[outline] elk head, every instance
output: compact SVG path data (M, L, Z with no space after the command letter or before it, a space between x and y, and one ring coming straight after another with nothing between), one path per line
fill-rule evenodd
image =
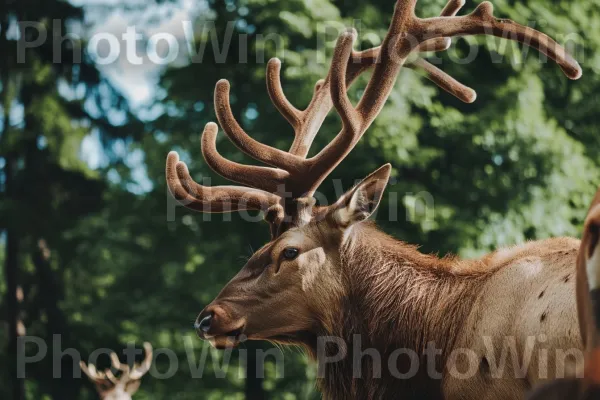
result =
M99 372L93 364L86 365L83 361L79 361L81 369L95 385L100 398L104 400L130 400L140 387L141 379L149 370L152 364L153 350L150 343L146 342L144 343L145 357L142 363L136 364L132 367L126 364L121 364L118 357L114 352L110 355L112 367L118 371L118 375L115 375L110 368Z
M281 61L272 58L267 67L267 90L275 106L294 128L295 138L288 152L257 142L242 129L233 115L229 102L229 83L223 79L217 83L214 100L218 120L227 137L243 152L268 166L247 166L225 159L216 149L217 125L209 122L202 136L202 153L207 163L214 171L227 179L245 185L206 187L193 181L186 166L173 151L167 157L166 175L168 186L175 199L188 208L203 212L230 212L238 210L262 210L271 228L272 240L257 252L211 304L200 313L196 325L199 335L219 347L236 344L242 334L251 339L269 339L305 343L321 329L327 330L336 300L345 295L341 260L343 243L353 239L353 227L368 217L377 205L388 180L391 168L388 164L376 171L331 206L316 206L313 196L318 187L353 148L380 112L392 89L398 73L403 66L424 70L428 79L465 102L473 102L476 96L473 90L461 84L419 56L418 52L446 50L453 36L484 34L513 39L535 48L557 62L568 78L577 79L582 74L579 65L551 38L533 29L508 20L495 19L491 3L483 2L470 15L456 16L465 0L450 0L439 17L427 19L416 18L414 11L416 0L399 0L396 5L389 30L381 46L358 52L353 50L355 31L345 32L338 38L328 76L316 84L312 100L304 111L295 108L284 95L280 79ZM311 145L332 105L341 118L342 130L328 145L312 158L306 158ZM364 71L373 67L373 73L358 104L354 106L348 98L347 87Z

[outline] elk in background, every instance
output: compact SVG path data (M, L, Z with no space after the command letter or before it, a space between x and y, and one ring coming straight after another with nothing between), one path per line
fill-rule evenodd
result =
M320 362L331 353L346 355L338 360L320 364L319 385L326 399L520 399L541 380L537 352L523 373L508 366L495 377L492 356L502 353L505 338L514 339L520 357L532 346L526 338L544 333L547 337L542 346L550 350L568 347L580 349L582 344L576 330L575 279L571 279L579 242L575 239L551 239L500 250L481 259L466 261L421 254L417 248L387 236L367 220L378 206L393 168L389 164L381 167L331 205L317 205L313 195L324 180L355 146L383 107L403 66L425 70L430 80L467 103L475 100L475 93L426 61L419 52L447 49L450 37L481 34L508 38L532 46L556 62L568 77L576 80L582 74L579 65L551 38L533 29L508 20L494 18L492 4L483 1L470 15L455 16L465 3L461 0L450 0L439 18L423 19L415 16L416 0L398 0L389 29L380 47L354 52L355 31L345 32L338 38L328 76L316 84L312 100L304 111L293 106L283 93L280 77L281 61L274 59L267 65L267 89L275 106L292 126L296 134L288 153L253 140L235 120L229 101L229 82L220 80L215 89L215 112L225 134L241 151L270 167L243 165L224 158L216 148L218 126L209 122L202 136L202 153L207 163L217 174L245 186L206 187L195 182L175 151L168 154L166 169L167 185L174 198L192 210L217 213L245 210L263 210L271 229L272 240L256 252L214 300L199 315L196 324L198 334L219 349L239 344L241 337L299 345ZM341 117L342 128L338 135L316 155L307 159L312 142L332 106ZM347 96L347 86L370 67L373 73L356 107ZM470 349L476 357L473 375L463 380L451 371L472 371L471 359L451 357L455 349ZM360 355L362 349L375 350L382 361L379 370L373 357ZM324 354L318 347L326 337L338 337L343 343L327 343ZM413 351L417 360L395 354L402 349ZM399 377L410 369L418 367L411 379ZM434 343L435 354L427 354L428 343ZM362 341L358 350L353 347L358 336ZM552 367L548 375L556 377Z
M577 280L576 291L580 330L581 335L585 348L585 363L583 379L571 378L559 379L537 389L529 396L529 400L587 400L600 399L600 190L598 190L590 208L585 222L583 235L577 259Z
M81 369L95 385L100 398L103 400L130 400L140 387L141 379L149 370L151 366L153 358L153 350L150 343L144 342L145 356L142 363L136 363L131 367L120 362L118 357L114 352L110 355L112 367L119 371L118 375L115 375L110 368L99 372L93 364L86 365L83 361L79 361Z

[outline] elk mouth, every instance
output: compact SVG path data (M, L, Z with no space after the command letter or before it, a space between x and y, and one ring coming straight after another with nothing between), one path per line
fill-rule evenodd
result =
M311 345L316 343L317 337L315 334L308 331L299 331L295 332L291 332L286 334L280 334L268 337L264 339L270 342L278 344L289 345Z
M224 334L214 335L215 336L207 335L206 334L205 339L208 340L213 347L220 350L236 347L247 339L244 333L244 325L242 327L235 329Z
M302 331L285 334L279 334L265 337L257 335L245 334L245 327L242 327L226 333L227 334L211 335L206 335L202 338L208 341L216 350L224 350L234 348L247 340L260 341L265 341L276 344L287 345L295 345L308 346L308 348L316 348L317 340L317 336L309 331Z

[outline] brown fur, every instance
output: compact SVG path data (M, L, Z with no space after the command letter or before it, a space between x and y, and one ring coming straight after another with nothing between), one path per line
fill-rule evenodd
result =
M368 222L357 226L341 249L344 280L347 295L335 308L341 309L340 317L333 329L319 334L343 337L350 349L345 361L327 366L325 378L318 383L328 399L349 398L396 398L399 392L404 394L402 398L443 398L442 382L428 377L424 368L411 380L399 380L387 373L384 363L382 379L368 379L373 375L371 359L364 356L363 376L368 377L360 380L352 380L352 342L355 334L361 334L361 349L376 348L381 352L383 361L387 359L393 350L401 348L413 349L417 354L424 354L428 342L435 342L443 351L433 362L436 371L443 372L449 356L468 321L478 298L484 295L485 285L497 271L528 257L538 257L548 261L561 256L574 259L576 240L564 238L535 242L493 253L479 260L462 260L450 257L441 259L435 256L422 254L415 247L399 241L385 234ZM427 366L427 355L422 355L421 367Z
M350 348L346 361L336 364L328 364L324 379L319 384L327 398L335 399L348 398L394 398L400 393L404 393L406 399L413 393L415 398L437 398L441 395L440 382L429 381L422 370L415 379L405 381L396 379L387 373L384 361L382 379L371 379L373 372L370 357L365 357L363 363L363 380L352 380L352 344L354 335L361 334L362 349L374 348L379 350L383 360L388 359L393 350L401 348L413 349L418 354L423 353L428 342L433 341L444 346L442 357L436 362L437 370L441 371L447 357L448 350L452 348L461 324L466 318L470 310L470 304L481 288L481 283L490 271L476 272L478 261L464 262L452 259L442 259L418 252L415 246L407 245L379 231L372 224L364 223L354 228L354 233L341 248L344 286L348 293L338 306L340 310L338 321L332 325L334 330L320 334L340 337L344 339ZM399 360L399 371L406 367L406 360Z

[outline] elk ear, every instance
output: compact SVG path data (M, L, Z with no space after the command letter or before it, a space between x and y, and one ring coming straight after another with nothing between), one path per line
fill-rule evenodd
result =
M345 194L332 206L333 210L332 215L337 224L343 227L347 227L355 223L363 221L370 217L378 207L384 191L388 183L391 171L391 164L386 164L368 176L361 182Z

